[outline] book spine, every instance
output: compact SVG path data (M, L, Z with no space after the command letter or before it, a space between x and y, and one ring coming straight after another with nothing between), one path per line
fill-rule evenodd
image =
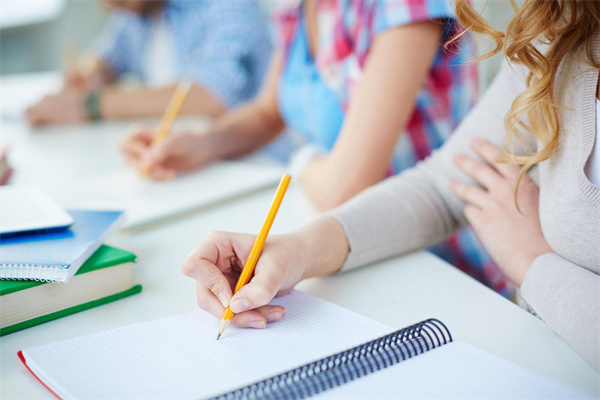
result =
M4 263L0 265L0 279L7 280L30 280L46 282L64 282L68 274L68 265L50 265L24 264Z
M298 400L307 398L380 370L399 363L446 344L452 342L452 337L446 326L437 319L429 319L340 353L319 360L245 387L233 391L214 398L216 400L236 400L240 399L273 400L283 399L290 400Z

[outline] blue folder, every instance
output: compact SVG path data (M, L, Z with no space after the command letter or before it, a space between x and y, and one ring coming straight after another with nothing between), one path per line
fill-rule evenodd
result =
M82 265L100 246L106 237L118 224L123 214L123 211L106 211L66 210L74 218L75 222L68 230L13 236L0 239L0 279L19 279L36 280L67 283Z

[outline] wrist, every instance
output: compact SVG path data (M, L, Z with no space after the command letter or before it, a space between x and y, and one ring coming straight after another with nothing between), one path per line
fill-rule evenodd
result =
M333 217L323 217L316 220L292 234L301 242L302 254L303 259L301 263L303 267L302 279L332 274L338 272L346 259L349 249L349 244L342 225Z
M545 246L541 246L538 251L534 252L527 257L522 261L521 268L519 269L519 273L514 282L518 287L521 287L523 283L528 272L534 264L540 257L549 253L553 253L553 250L546 244Z
M95 90L88 93L87 94L84 100L84 105L86 116L89 121L97 121L102 119L101 106L101 91Z
M195 157L195 161L196 167L200 167L219 160L218 159L216 152L212 150L210 137L208 133L195 133L191 135L195 138L192 142L193 149L192 153Z

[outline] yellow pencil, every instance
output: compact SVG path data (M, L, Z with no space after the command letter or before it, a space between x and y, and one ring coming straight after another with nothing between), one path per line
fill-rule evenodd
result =
M274 220L281 204L290 182L291 178L290 174L284 174L279 184L274 198L266 218L258 235L254 243L247 260L238 280L234 290L234 294L242 288L249 280L253 272L266 240ZM234 314L228 306L223 315L219 328L217 339L219 339L233 318Z
M161 144L166 139L177 116L192 86L191 82L187 81L181 81L177 86L175 91L169 103L158 128L157 132L152 139L150 146L155 147ZM146 176L149 172L150 166L147 165L143 167L142 171Z
M154 146L160 145L166 138L191 88L191 82L187 81L181 81L178 85L171 99L159 126L156 134L152 140L151 145Z
M77 66L77 59L78 51L76 46L72 43L67 43L62 45L61 50L62 56L65 64L65 68L68 72L74 70Z

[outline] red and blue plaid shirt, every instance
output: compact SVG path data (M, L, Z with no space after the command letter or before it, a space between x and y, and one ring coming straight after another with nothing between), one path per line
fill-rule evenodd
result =
M413 166L443 144L474 104L478 95L477 66L469 61L475 56L475 49L469 36L465 35L448 45L447 41L462 31L449 0L318 0L316 4L318 32L318 49L314 57L316 68L324 82L337 96L343 109L347 109L359 82L370 50L376 37L386 30L420 21L435 20L443 24L443 37L422 88L418 94L413 114L397 144L390 165L389 174L395 174ZM506 296L511 296L512 287L485 251L472 230L467 228L432 250L438 255ZM289 52L299 30L302 10L301 6L286 10L277 16L279 46L285 55Z
M442 44L460 31L450 2L446 0L320 0L316 1L319 34L318 41L318 50L315 56L316 67L325 83L338 97L344 109L348 106L359 82L371 47L376 37L385 30L425 20L439 20L444 27ZM478 81L476 65L468 62L475 56L474 47L469 37L465 35L448 47L440 45L422 89L417 96L414 113L398 143L390 168L390 174L394 174L412 166L427 156L444 142L473 105L478 94ZM279 46L285 53L289 50L297 32L301 9L293 8L279 14L277 18Z

